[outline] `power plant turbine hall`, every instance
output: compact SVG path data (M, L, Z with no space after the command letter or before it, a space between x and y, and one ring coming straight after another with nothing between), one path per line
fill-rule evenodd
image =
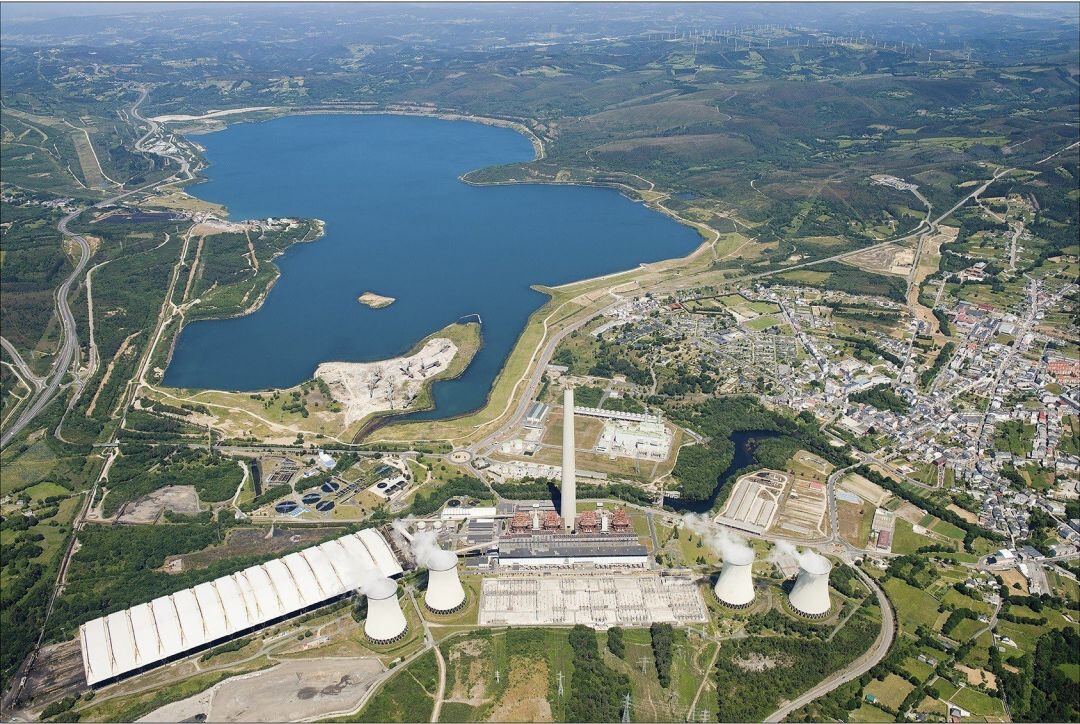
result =
M396 581L388 578L380 578L373 581L360 591L368 597L368 612L364 627L365 635L371 640L378 643L386 643L399 639L407 631L407 622L398 602Z

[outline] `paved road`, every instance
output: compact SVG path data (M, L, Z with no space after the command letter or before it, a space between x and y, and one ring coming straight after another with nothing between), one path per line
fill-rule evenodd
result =
M56 306L61 325L61 344L56 358L45 383L32 397L28 405L0 438L0 447L6 446L27 424L33 420L50 401L59 388L74 359L78 344L75 320L69 304L69 296L72 287L82 274L90 257L90 246L86 239L81 235L68 231L67 226L76 217L82 213L83 209L79 209L65 216L58 225L58 229L65 239L71 238L79 247L79 257L70 275L65 279L56 292Z
M44 379L36 375L22 357L16 348L4 337L0 335L0 344L10 356L14 365L16 366L20 374L31 388L32 391L39 389Z
M893 642L895 634L895 618L891 604L883 591L872 578L856 567L854 570L876 595L882 614L882 626L874 645L865 653L845 668L831 675L801 696L789 702L765 719L766 722L780 722L800 708L844 684L857 678L871 669L885 657Z
M584 326L593 319L604 314L623 302L622 298L586 317L571 324L551 336L538 355L531 374L524 389L519 394L519 401L510 418L496 430L477 442L465 448L474 455L482 454L496 443L497 438L516 426L524 416L533 399L542 379L547 364L559 343L570 334Z
M78 340L75 320L69 304L69 298L72 287L81 276L90 258L90 246L85 238L68 230L69 223L88 209L81 208L65 216L59 223L58 228L65 240L70 239L79 246L79 258L72 272L59 287L56 293L56 305L61 324L61 345L53 365L43 385L33 397L28 405L0 438L0 448L5 446L44 409L59 389L74 359L78 346ZM148 184L139 188L122 192L87 208L100 208L115 203L124 198L156 186L174 181L182 174L190 175L187 161L178 157L168 156L181 164L181 171L165 180ZM157 124L147 121L152 128L135 144L137 149L141 151L144 141L158 130ZM147 93L144 89L131 110L134 117L145 121L138 112L138 107L145 100Z

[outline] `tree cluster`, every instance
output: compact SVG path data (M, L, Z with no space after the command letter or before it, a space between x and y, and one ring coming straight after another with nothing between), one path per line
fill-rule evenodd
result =
M601 660L596 630L579 624L574 626L568 634L568 642L572 652L573 671L570 682L572 693L567 706L567 720L581 722L610 722L619 720L623 711L625 695L631 690L629 677L610 668Z

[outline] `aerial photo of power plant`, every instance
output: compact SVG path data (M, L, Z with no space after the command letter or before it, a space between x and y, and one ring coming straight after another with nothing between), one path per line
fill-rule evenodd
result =
M1080 713L1080 7L1074 2L48 2L2 0L0 22L0 720L18 722L1078 722Z

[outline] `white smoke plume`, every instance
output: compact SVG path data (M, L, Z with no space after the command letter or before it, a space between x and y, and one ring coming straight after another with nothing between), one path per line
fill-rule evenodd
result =
M802 568L809 571L818 571L831 569L831 564L828 559L808 547L801 551L790 542L781 540L776 543L770 555L769 560L778 563L784 561L794 561Z
M361 584L358 589L361 593L367 596L378 599L387 598L395 592L398 584L392 579L382 576L376 571L372 570L373 576L369 579L364 580Z
M386 590L386 581L393 586L397 586L395 582L390 579L386 579L380 571L372 567L363 564L355 558L346 558L344 565L349 567L348 573L350 578L359 581L356 590L365 595L370 595L375 592Z
M406 537L410 539L411 550L418 564L430 569L445 570L456 565L457 557L453 551L445 550L438 545L437 534L433 531L419 531ZM394 527L400 532L405 533L405 525L395 520Z
M741 561L753 560L754 552L742 537L715 523L705 515L699 514L686 514L681 518L685 527L702 538L709 547L721 556L723 560Z

